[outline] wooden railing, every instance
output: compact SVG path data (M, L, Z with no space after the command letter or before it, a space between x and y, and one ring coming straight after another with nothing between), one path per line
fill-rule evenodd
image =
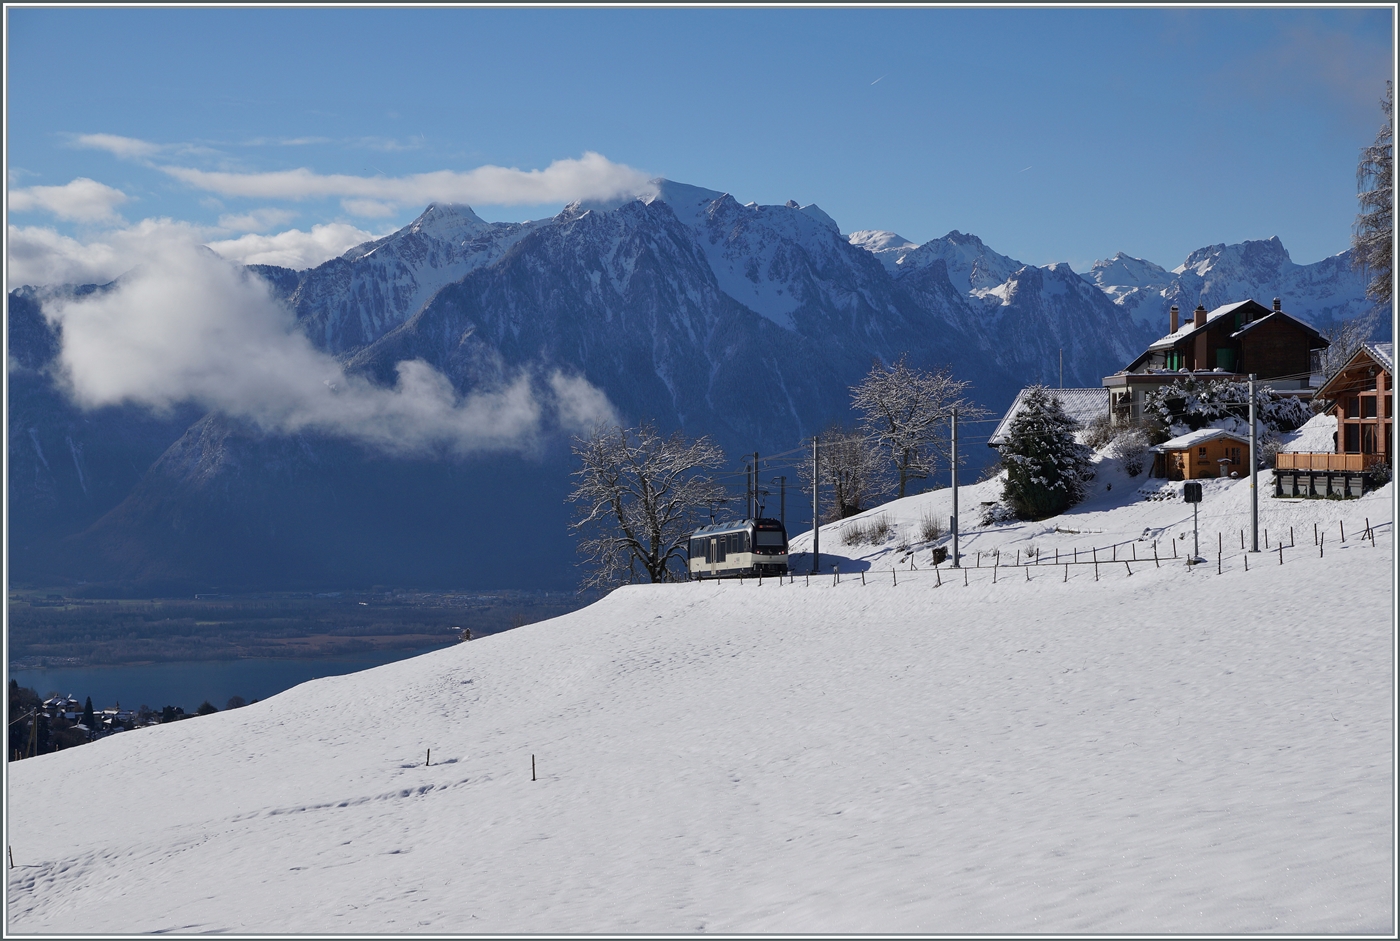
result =
M1276 456L1275 469L1281 470L1340 471L1359 472L1363 470L1367 459L1375 460L1375 455L1351 454L1339 454L1327 452L1279 452Z

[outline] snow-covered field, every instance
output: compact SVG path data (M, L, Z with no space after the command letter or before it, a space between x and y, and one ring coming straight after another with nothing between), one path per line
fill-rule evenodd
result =
M995 499L994 482L963 488L963 554L984 568L934 573L916 532L923 517L947 519L949 492L927 493L882 507L892 533L881 545L841 546L837 524L821 533L842 577L629 587L578 613L358 674L318 680L247 708L123 735L9 766L8 933L145 932L715 932L1394 933L1393 487L1354 501L1259 501L1272 550L1243 561L1238 531L1248 526L1248 481L1207 481L1198 568L1183 565L1192 512L1178 499L1145 499L1136 481L1102 468L1087 502L1056 521L975 526L981 502ZM1117 561L1067 568L1049 560L1095 549ZM1030 549L1043 560L1039 568L984 567Z

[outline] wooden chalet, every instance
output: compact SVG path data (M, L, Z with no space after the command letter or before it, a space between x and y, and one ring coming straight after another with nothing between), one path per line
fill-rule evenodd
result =
M1175 480L1183 480L1225 477L1247 472L1249 449L1248 440L1221 429L1204 428L1172 439L1149 449L1155 455L1152 476Z
M1169 333L1156 341L1123 370L1102 380L1111 395L1111 416L1116 423L1142 419L1145 395L1182 378L1193 377L1200 381L1246 381L1251 373L1278 393L1311 397L1316 386L1321 384L1319 353L1330 344L1316 329L1281 310L1281 299L1274 298L1272 310L1250 299L1208 310L1199 305L1190 319L1181 324L1177 306L1170 309Z
M1315 395L1331 403L1329 410L1335 420L1334 447L1331 452L1279 452L1275 458L1275 496L1359 496L1371 488L1380 476L1376 472L1378 464L1393 469L1393 343L1364 343L1342 369L1321 385Z

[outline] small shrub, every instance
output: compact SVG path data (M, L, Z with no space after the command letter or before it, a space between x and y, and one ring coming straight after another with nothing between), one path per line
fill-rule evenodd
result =
M859 546L869 541L866 526L858 521L845 524L840 531L840 539L843 545L850 546Z
M1014 510L1001 503L993 503L983 507L981 516L980 525L989 526L1004 522L1016 520L1017 516Z
M1088 423L1083 432L1085 444L1096 451L1101 450L1115 439L1117 430L1111 421L1109 415L1101 415Z
M924 513L921 517L918 530L921 541L928 542L936 540L942 536L942 529L938 518L928 513Z
M1131 425L1121 429L1113 436L1109 449L1109 455L1118 462L1122 469L1131 477L1136 477L1151 465L1152 456L1149 450L1151 445L1150 436L1146 428L1138 425Z
M868 531L868 540L873 544L886 541L890 536L893 531L893 527L888 518L882 514L871 521Z

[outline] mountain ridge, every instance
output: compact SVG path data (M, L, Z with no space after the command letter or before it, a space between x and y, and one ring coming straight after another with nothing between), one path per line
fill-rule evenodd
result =
M731 454L785 452L832 421L850 421L848 391L875 362L908 354L915 366L942 368L973 381L972 396L996 412L1027 382L1095 386L1166 329L1165 305L1187 310L1226 291L1283 292L1286 309L1323 322L1359 308L1365 285L1346 267L1346 252L1313 266L1295 266L1277 239L1193 251L1177 272L1121 254L1077 275L1068 265L1028 266L957 230L921 245L875 230L842 235L836 222L814 205L741 205L730 194L662 179L641 197L598 204L574 202L550 219L486 223L468 205L431 203L412 223L308 270L254 267L293 312L299 329L347 369L392 385L397 363L418 358L440 372L460 394L499 383L514 370L579 375L607 395L629 423L651 420L691 435L710 434ZM32 578L62 570L72 577L177 577L181 557L200 561L198 578L236 580L230 572L268 569L194 546L172 554L202 528L250 557L280 542L277 514L347 543L300 542L303 555L342 560L343 569L370 580L379 545L405 546L424 558L421 572L473 571L482 588L515 577L509 564L488 563L489 547L468 548L448 534L406 542L402 522L371 514L373 525L344 522L392 487L402 517L433 516L432 506L460 506L462 487L492 493L504 517L553 536L546 540L551 578L567 576L567 442L550 443L539 457L397 462L311 432L269 444L215 414L200 427L146 425L141 447L66 477L40 459L67 437L83 454L84 435L120 440L132 414L80 417L53 383L53 361L59 336L39 313L43 292L11 292L12 377L23 366L29 405L10 430L12 497L53 506L88 507L51 513L25 530L27 543L50 546L23 569ZM82 503L93 480L124 499ZM335 565L304 563L306 578L333 578ZM223 442L220 449L191 450L186 434ZM150 453L153 440L166 436L167 459ZM189 535L176 520L204 521ZM1312 307L1298 310L1285 286ZM266 551L298 566L295 553Z

